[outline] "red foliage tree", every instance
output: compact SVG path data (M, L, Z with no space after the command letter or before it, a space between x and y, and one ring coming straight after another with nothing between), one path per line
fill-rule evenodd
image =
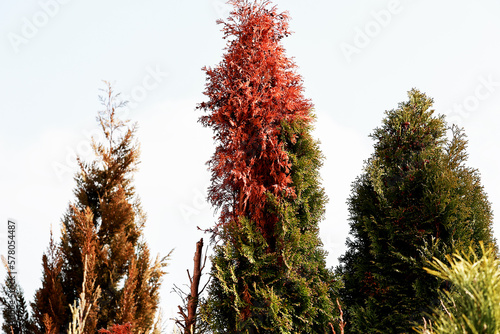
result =
M214 68L203 68L207 75L207 85L204 93L209 99L199 105L198 110L211 111L209 115L201 116L200 121L204 126L213 128L217 145L216 152L208 163L212 172L212 184L209 190L209 198L212 204L221 210L219 226L225 225L232 221L237 221L237 217L244 216L254 221L264 234L269 237L277 218L267 213L265 209L267 191L280 199L284 196L293 198L296 194L291 186L290 168L291 164L285 151L283 141L279 140L283 122L299 121L308 123L310 119L311 102L303 96L302 78L295 71L296 65L286 54L280 40L289 35L287 13L278 13L276 7L268 8L269 0L256 3L246 0L231 0L235 10L227 21L217 21L224 24L223 33L228 42L222 62Z
M226 21L222 21L224 37L227 41L226 51L220 64L214 68L204 68L207 75L206 95L209 99L197 107L209 113L199 119L202 124L213 129L217 149L209 163L212 174L212 184L208 191L211 204L222 211L213 238L221 242L214 247L211 277L208 296L201 309L202 319L206 321L209 329L215 333L325 333L335 316L333 297L335 286L332 273L325 267L325 256L318 234L318 223L322 219L327 198L321 185L319 171L323 158L318 144L311 135L313 116L312 103L303 96L302 80L293 61L286 56L281 40L289 34L287 13L280 13L267 1L231 0L234 9Z

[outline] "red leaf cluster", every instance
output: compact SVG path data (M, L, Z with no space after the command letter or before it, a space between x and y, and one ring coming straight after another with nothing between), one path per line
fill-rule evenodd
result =
M210 113L200 118L201 124L214 130L214 138L217 144L216 152L208 163L212 172L212 184L209 190L209 198L212 204L221 211L219 226L236 220L240 216L246 216L263 228L274 220L265 212L266 194L270 193L278 197L295 195L291 183L290 171L291 165L283 143L280 139L282 123L296 121L309 122L312 103L303 97L302 78L295 71L296 66L291 59L285 56L285 51L280 41L289 34L287 13L278 13L275 7L269 8L269 1L257 3L245 0L230 1L234 9L227 21L219 21L223 26L224 37L228 42L222 62L214 68L205 68L207 79L205 94L210 99L197 107Z
M114 325L109 329L111 330L102 329L98 331L101 334L131 334L132 332L132 325L129 323L125 323L127 324L118 325Z

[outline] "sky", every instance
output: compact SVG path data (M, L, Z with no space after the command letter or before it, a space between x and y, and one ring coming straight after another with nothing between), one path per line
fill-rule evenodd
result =
M17 221L18 279L29 301L41 283L41 257L47 246L51 227L56 237L60 236L61 219L73 197L76 157L91 159L90 138L98 134L97 111L101 109L98 98L105 79L130 102L123 115L138 123L137 138L141 145L141 163L135 177L136 189L148 218L144 233L153 254L165 255L174 248L161 291L161 306L167 320L181 300L172 292L173 284L181 285L187 282L186 269L192 269L196 241L203 237L208 244L208 236L196 229L211 227L218 217L205 199L210 176L206 163L214 151L211 131L197 122L202 113L194 108L204 100L205 76L202 67L215 65L221 61L225 44L217 20L228 16L230 8L223 0L120 0L57 0L0 1L0 111L0 254L7 254L7 222L9 218ZM494 213L500 211L500 158L497 152L500 142L498 134L500 113L500 26L498 1L432 0L310 0L274 0L279 10L289 12L293 34L283 41L289 57L293 57L304 80L305 96L314 102L317 121L314 136L321 141L321 149L326 159L321 173L328 198L325 220L320 223L320 235L328 253L327 266L335 266L345 250L345 242L349 231L347 205L351 182L363 171L363 163L373 151L373 142L368 136L382 122L385 110L394 109L406 99L409 89L417 88L433 98L436 112L447 116L447 120L464 128L469 140L469 165L479 170ZM500 219L494 217L494 234L500 236Z

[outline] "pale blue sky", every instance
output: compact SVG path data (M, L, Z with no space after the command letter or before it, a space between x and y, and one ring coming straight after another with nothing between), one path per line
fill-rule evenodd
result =
M95 118L99 105L97 98L102 79L115 82L115 90L127 95L133 107L126 112L139 126L138 138L142 148L142 165L136 176L137 189L149 218L145 233L153 253L165 254L175 248L162 293L162 304L168 319L170 310L180 301L170 291L173 283L186 283L185 269L191 268L195 243L202 235L195 226L208 227L217 219L203 199L209 176L205 163L212 154L211 132L196 122L201 114L193 109L203 98L205 77L201 67L216 65L221 59L224 42L216 19L227 14L229 8L220 0L79 1L73 0L7 1L0 2L0 99L2 114L0 129L0 223L1 254L5 254L5 230L8 216L19 221L19 278L29 300L40 283L41 256L47 245L51 223L58 236L61 218L73 196L74 151L89 159L87 134L97 130ZM321 225L321 236L329 253L328 264L334 266L343 251L348 229L346 201L351 183L361 172L363 161L372 153L372 142L367 136L380 124L386 110L396 108L398 103L406 100L406 92L415 86L434 98L436 112L447 114L464 129L469 137L469 165L479 169L494 210L498 211L500 200L499 156L500 60L500 5L498 1L404 0L396 1L283 0L274 2L280 10L290 11L293 34L284 41L288 56L294 57L304 81L307 97L313 100L318 118L316 135L327 160L322 171L325 188L330 199L325 220ZM499 220L495 219L495 236L500 236Z

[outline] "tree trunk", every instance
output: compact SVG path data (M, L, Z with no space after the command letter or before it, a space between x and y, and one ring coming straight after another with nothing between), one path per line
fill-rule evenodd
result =
M199 286L201 275L202 270L201 263L203 244L203 238L197 242L196 247L196 251L194 257L194 263L193 276L191 280L191 289L190 294L188 297L187 313L187 318L185 318L184 334L194 334L195 325L196 321L196 315L198 304L199 290Z

